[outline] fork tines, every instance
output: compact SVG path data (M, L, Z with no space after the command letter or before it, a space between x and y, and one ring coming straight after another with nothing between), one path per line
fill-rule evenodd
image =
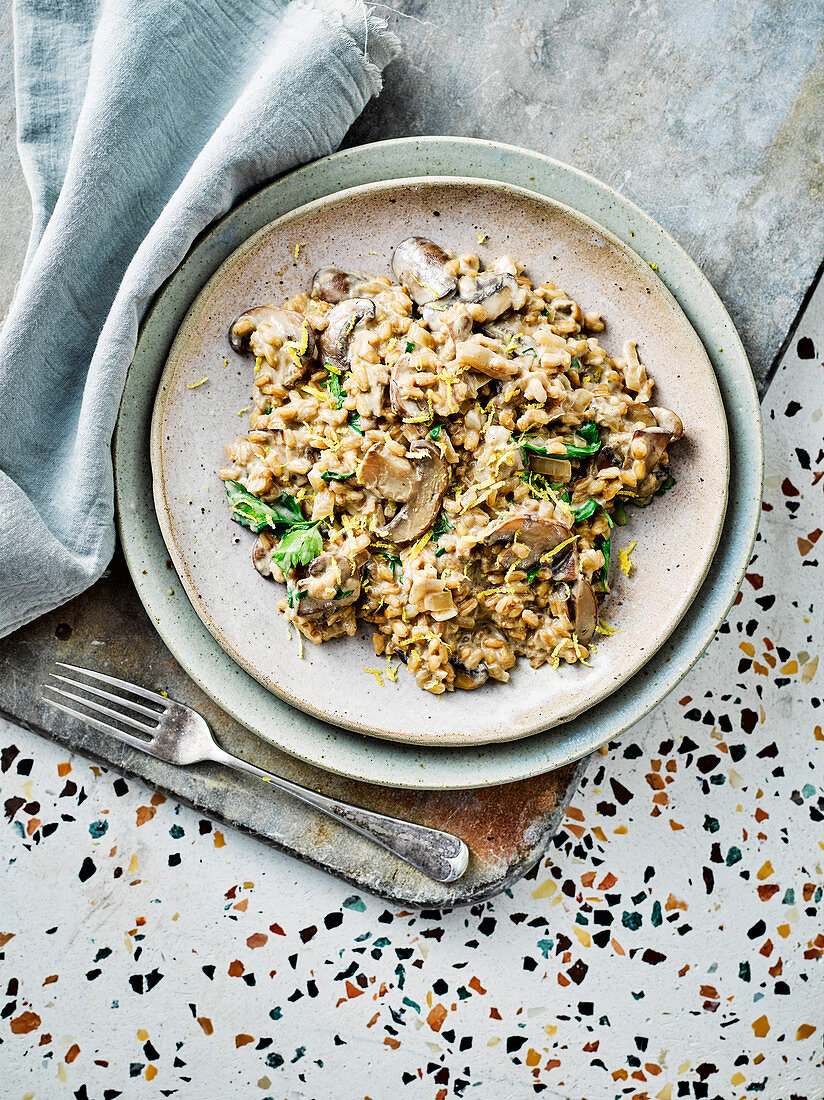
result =
M145 748L152 738L167 705L166 700L156 693L108 675L60 662L56 662L59 666L138 696L150 702L160 704L161 710L151 708L136 700L54 672L49 674L52 678L81 691L92 697L87 697L49 683L41 685L50 692L79 704L93 713L85 713L45 695L42 700L51 706L83 721L94 728L137 747ZM138 731L143 736L137 736L110 723L97 719L94 714L105 715ZM123 710L118 710L101 703L98 699L105 699L118 705ZM149 721L142 721L134 715L140 715Z

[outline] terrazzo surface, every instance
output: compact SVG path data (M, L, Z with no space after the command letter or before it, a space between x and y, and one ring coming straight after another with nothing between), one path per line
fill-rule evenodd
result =
M470 909L400 910L294 861L9 724L0 726L0 800L4 805L0 906L0 1062L3 1100L180 1096L200 1100L239 1096L291 1100L493 1097L820 1100L824 1095L824 925L824 796L820 650L822 601L824 283L795 334L765 402L767 476L762 527L742 591L714 642L672 697L600 757L583 782L545 859L503 895Z

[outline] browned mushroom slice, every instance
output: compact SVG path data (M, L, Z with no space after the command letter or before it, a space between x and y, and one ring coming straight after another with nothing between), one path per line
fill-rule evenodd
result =
M628 406L623 418L635 427L656 427L656 420L652 410L646 405L641 402L632 402Z
M574 624L576 636L580 642L585 643L589 642L595 634L598 615L598 604L592 585L583 577L579 577L572 589L572 596L575 610L574 617Z
M631 469L635 461L641 460L644 464L644 475L649 475L659 463L672 437L670 432L662 428L641 428L634 433L627 450L627 455L625 463L626 468Z
M320 587L337 588L336 596L332 598L317 598L302 592L297 605L298 614L307 618L320 618L328 616L353 604L360 596L361 584L359 575L354 571L348 558L336 554L324 553L315 558L309 565L307 573Z
M457 279L445 269L451 258L448 253L435 243L423 237L413 236L402 241L395 250L392 259L392 269L398 281L407 291L415 303L421 306L442 298L454 292L457 286Z
M267 304L250 309L239 315L230 326L228 336L231 347L240 354L247 354L252 350L250 344L252 334L258 332L262 340L276 348L284 348L295 365L304 369L315 355L315 342L313 330L306 319L297 312L283 309Z
M454 687L460 690L474 690L488 681L489 673L486 664L482 662L474 669L470 669L456 658L452 658L450 662L455 672Z
M336 305L327 316L327 327L320 337L320 348L323 359L331 363L341 371L347 370L350 364L350 345L353 333L356 327L365 320L374 318L376 311L374 301L366 298L350 298Z
M268 532L262 531L254 543L252 551L252 561L255 569L265 577L270 577L273 573L272 552L277 544Z
M330 303L336 304L348 299L359 297L360 288L374 282L374 275L361 271L347 272L333 266L329 265L321 268L314 274L310 297Z
M672 442L679 440L683 434L683 426L682 422L676 413L669 409L660 407L653 407L648 410L653 415L658 427L670 433Z
M423 535L434 522L439 512L450 481L449 468L434 443L427 439L413 441L409 450L413 453L420 453L422 457L413 461L414 475L412 491L406 503L392 520L377 534L398 544L409 543Z
M551 559L551 576L554 581L570 583L576 579L578 575L578 568L577 555L574 546L566 553L562 553Z
M404 457L395 455L386 448L382 447L370 450L362 461L358 470L358 477L363 486L380 498L398 502L408 501L413 489L415 470L412 463Z
M572 478L572 468L569 460L551 456L545 456L529 453L529 465L531 470L549 477L554 483L564 484Z
M528 553L522 556L514 551L513 546L509 546L498 556L497 565L504 570L516 563L525 568L532 566L544 555L571 537L571 531L560 523L543 519L532 513L518 513L509 516L497 524L486 535L483 540L484 545L490 545L501 542L511 542L527 549Z
M509 273L485 272L474 278L474 286L471 292L461 295L463 301L481 307L484 314L482 321L493 321L511 308L520 308L524 303L527 293L519 285L515 276Z
M397 361L390 376L389 389L390 402L393 408L404 420L421 422L425 419L431 419L432 411L426 399L407 396L410 389L415 386L416 372L411 354L404 354Z

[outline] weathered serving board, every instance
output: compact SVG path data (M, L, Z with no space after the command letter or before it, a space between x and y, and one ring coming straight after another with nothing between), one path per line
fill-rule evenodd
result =
M587 760L532 779L496 787L452 792L399 790L342 778L303 763L270 746L229 717L187 676L155 632L131 582L122 557L118 551L106 576L83 595L0 642L0 710L12 719L83 754L143 780L216 819L253 834L279 848L374 893L404 904L438 907L469 903L501 892L539 859L559 823L587 765ZM93 730L43 703L41 686L56 660L94 668L161 691L201 712L227 750L273 772L336 797L386 813L449 829L465 839L473 855L465 877L452 885L436 884L383 849L272 787L213 764L178 769Z

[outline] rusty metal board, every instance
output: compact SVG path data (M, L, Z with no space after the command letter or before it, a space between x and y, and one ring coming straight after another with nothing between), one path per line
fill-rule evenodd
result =
M342 778L297 760L261 740L222 711L183 671L157 635L139 599L119 550L106 576L80 597L0 641L0 709L7 717L82 754L142 780L215 819L252 834L297 857L373 893L402 904L438 908L478 901L499 893L525 873L539 859L558 826L585 769L587 759L544 775L502 786L456 791L401 790ZM454 831L466 841L473 855L465 878L451 885L436 884L369 841L266 784L210 763L180 769L134 750L41 703L40 686L56 660L96 668L163 691L201 712L227 750L293 781L376 810Z

